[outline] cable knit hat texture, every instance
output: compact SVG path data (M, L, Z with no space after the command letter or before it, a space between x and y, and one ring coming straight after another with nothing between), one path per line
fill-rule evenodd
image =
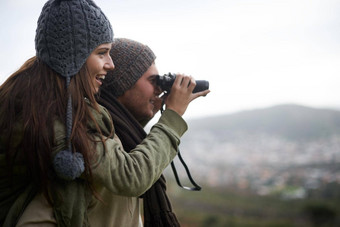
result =
M70 78L78 73L93 50L98 46L105 43L111 43L113 40L113 33L111 25L109 21L98 6L91 0L50 0L45 3L38 20L35 40L36 56L63 77L66 77L66 90L70 82ZM84 170L84 162L82 154L77 152L72 152L72 146L70 140L72 129L72 103L71 98L69 96L66 113L66 138L68 146L67 150L62 151L57 154L52 162L56 173L59 177L67 180L71 180L80 176Z
M115 66L114 70L109 71L102 86L109 89L113 94L116 97L123 95L125 91L131 88L137 81L148 69L152 64L156 58L156 57L152 50L147 46L139 42L132 40L124 38L115 38L111 48L110 54Z
M38 21L35 40L36 52L37 57L43 61L59 74L66 77L72 76L79 72L88 57L96 47L104 43L109 43L113 41L113 31L110 23L99 7L91 0L49 0L44 6Z

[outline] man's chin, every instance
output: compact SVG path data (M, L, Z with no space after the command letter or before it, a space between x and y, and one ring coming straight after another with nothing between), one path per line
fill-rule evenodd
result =
M144 119L147 120L149 120L153 118L155 114L153 111L149 111L149 113L144 115Z

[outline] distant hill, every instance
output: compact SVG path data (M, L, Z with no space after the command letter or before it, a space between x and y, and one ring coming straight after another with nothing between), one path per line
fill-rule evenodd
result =
M280 186L282 188L291 185L302 187L306 190L311 187L321 187L321 182L339 182L340 176L339 168L340 160L340 110L320 109L297 105L279 105L268 108L258 109L223 115L192 120L188 121L189 129L181 140L180 150L192 173L198 181L215 186L234 186L238 188L248 188L260 194L266 194ZM188 179L183 173L181 179ZM299 182L297 186L293 182Z
M297 141L308 141L320 139L332 136L333 135L340 135L340 110L324 109L319 109L298 105L288 104L286 105L280 105L269 108L251 110L230 114L191 120L188 122L190 126L189 133L193 132L198 133L203 132L208 130L217 137L232 138L238 135L263 134L282 137L288 140Z

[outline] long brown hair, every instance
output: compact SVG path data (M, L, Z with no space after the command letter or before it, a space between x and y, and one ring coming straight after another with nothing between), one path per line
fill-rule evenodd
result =
M91 175L90 162L92 149L91 142L92 138L88 135L86 126L89 120L94 120L84 100L85 96L93 104L94 108L98 110L98 105L95 100L93 84L90 81L88 73L85 64L81 69L77 75L72 77L68 91L65 87L65 78L56 73L36 57L32 57L24 63L22 67L8 78L0 87L0 130L1 138L5 143L5 147L8 167L12 170L17 160L24 160L29 176L35 185L46 194L49 185L54 175L51 155L54 144L54 132L53 125L56 120L65 121L67 99L70 92L73 105L73 127L71 138L73 150L83 154L85 163L85 173L90 181ZM98 125L95 126L99 129Z

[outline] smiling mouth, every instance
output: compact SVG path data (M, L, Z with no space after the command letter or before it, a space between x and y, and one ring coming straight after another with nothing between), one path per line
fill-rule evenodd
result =
M105 79L105 75L100 75L96 76L96 78L97 82L101 85Z

